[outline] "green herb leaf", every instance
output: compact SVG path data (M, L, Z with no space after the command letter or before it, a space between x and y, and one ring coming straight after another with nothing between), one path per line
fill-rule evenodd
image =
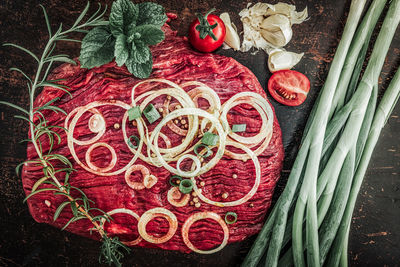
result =
M100 26L93 29L86 35L82 41L81 51L79 59L81 63L81 68L91 68L102 65L108 63L113 60L114 54L114 43L115 41L108 27L104 26Z
M123 34L119 34L121 35L118 35L115 42L115 46L114 50L115 60L118 66L122 66L125 63L129 56L129 51L128 44L126 41L126 36Z
M66 201L64 202L58 206L58 207L55 212L53 217L53 221L56 221L63 209L69 204L71 203L68 201Z
M135 43L132 43L132 50L131 55L130 57L133 62L138 63L144 63L150 60L151 58L151 52L148 46L145 45L140 42L138 42L138 45L135 45Z
M167 18L164 7L158 4L150 2L146 2L138 4L139 12L136 25L150 24L153 25L161 27L166 22Z
M140 117L141 115L140 106L135 106L133 107L128 110L128 114L129 120L130 121L134 120Z
M205 132L201 140L202 143L209 146L213 146L216 145L219 140L219 136L210 132Z
M152 68L153 62L151 56L149 60L143 63L137 63L132 59L132 55L126 62L125 64L129 72L133 74L135 77L143 79L149 77L152 70Z
M164 40L165 36L163 31L157 26L153 25L139 25L141 26L134 27L132 32L131 30L130 35L139 36L134 39L138 39L147 45L155 45L159 43Z
M139 13L138 6L134 4L129 0L116 0L112 5L110 16L110 28L113 35L117 37L121 34L127 34L130 27L135 27L137 18Z

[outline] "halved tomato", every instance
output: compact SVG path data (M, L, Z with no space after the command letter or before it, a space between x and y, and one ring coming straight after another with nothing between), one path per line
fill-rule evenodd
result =
M281 70L274 73L270 78L268 82L268 90L272 97L277 101L282 104L290 106L298 106L304 102L310 89L310 82L308 78L303 74L299 72L292 70Z

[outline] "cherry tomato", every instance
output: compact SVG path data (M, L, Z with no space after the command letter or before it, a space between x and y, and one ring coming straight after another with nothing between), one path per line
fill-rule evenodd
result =
M217 15L209 14L216 9L212 9L207 12L205 16L198 14L198 18L193 21L190 26L189 31L189 40L192 46L198 50L202 52L211 52L215 50L223 44L226 33L226 29L224 23Z
M310 82L308 78L303 74L299 72L292 70L281 70L274 73L270 78L268 82L268 90L272 97L277 101L282 104L290 106L298 106L304 102L310 89Z

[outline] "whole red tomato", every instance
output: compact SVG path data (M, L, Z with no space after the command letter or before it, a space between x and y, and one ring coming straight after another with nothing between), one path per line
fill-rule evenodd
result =
M189 31L189 40L192 46L198 50L202 52L211 52L215 50L223 44L226 33L226 29L224 23L217 15L209 14L216 9L212 9L207 12L205 16L198 14L197 15L198 18L193 21L190 26Z

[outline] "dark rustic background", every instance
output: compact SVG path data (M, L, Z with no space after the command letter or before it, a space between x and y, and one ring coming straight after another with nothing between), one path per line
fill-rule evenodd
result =
M25 159L25 146L18 142L26 137L27 129L26 123L13 118L14 111L1 105L0 110L0 247L0 266L98 266L99 243L36 222L31 218L26 205L21 202L24 196L20 179L15 175L14 167ZM382 133L367 173L357 204L353 219L350 241L350 260L352 266L399 266L400 258L400 143L400 105L398 104ZM283 177L278 186L276 197L283 188L298 147L304 125L316 96L324 81L344 26L350 1L288 1L302 9L307 6L309 10L310 19L303 24L294 26L294 37L286 49L297 52L305 52L305 56L295 69L304 73L309 77L312 85L310 95L304 104L299 107L287 107L279 104L271 99L282 127L286 157ZM53 29L61 22L65 25L71 25L86 3L86 0L61 1L63 0L44 1L0 0L0 43L11 42L24 46L38 54L42 51L47 40L46 28L42 14L38 4L41 3L47 8ZM230 245L219 253L212 255L185 254L147 249L135 249L125 260L126 266L160 266L237 266L241 261L255 237L238 244ZM28 103L27 90L21 75L9 71L9 67L18 66L31 75L36 69L34 62L20 51L7 47L0 47L0 99L12 102L26 107ZM213 7L217 7L217 14L228 11L240 30L241 26L237 13L246 6L247 1L230 1L214 0L200 1L158 0L168 11L178 14L178 19L171 24L181 35L185 35L188 25L196 12L204 12ZM236 52L229 50L219 50L215 53L233 57L253 71L264 88L269 75L266 65L266 56L262 51L256 54ZM400 63L400 29L398 29L395 39L390 49L380 81L380 96ZM79 55L79 43L59 44L59 51L75 57ZM112 1L101 1L110 6Z

